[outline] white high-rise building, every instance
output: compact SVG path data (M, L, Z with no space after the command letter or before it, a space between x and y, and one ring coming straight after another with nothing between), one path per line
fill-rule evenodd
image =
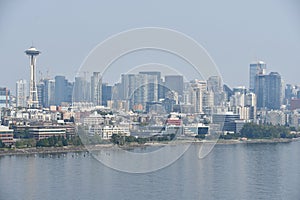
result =
M21 79L16 82L16 106L19 107L27 107L27 81Z
M43 105L44 107L48 107L52 105L55 105L55 80L49 79L44 79L44 92Z
M95 106L102 105L102 77L100 73L101 72L93 72L93 74L91 78L91 100L94 104Z
M146 108L146 103L149 102L156 102L158 101L159 89L158 91L159 81L157 75L153 75L149 73L140 73L138 74L123 74L122 77L122 81L121 85L122 91L122 98L129 101L130 103L130 108L132 108L138 106L142 106L143 110Z
M194 112L197 113L202 113L203 111L203 96L204 94L207 90L207 85L205 81L203 81L195 80L191 82L191 104L192 104L194 108Z

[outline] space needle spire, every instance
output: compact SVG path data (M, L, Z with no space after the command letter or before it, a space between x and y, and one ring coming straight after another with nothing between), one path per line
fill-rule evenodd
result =
M28 103L28 107L31 108L37 108L39 107L38 98L37 88L36 81L36 56L38 56L41 52L36 49L36 48L32 46L29 49L25 50L25 54L29 56L30 62L30 87Z

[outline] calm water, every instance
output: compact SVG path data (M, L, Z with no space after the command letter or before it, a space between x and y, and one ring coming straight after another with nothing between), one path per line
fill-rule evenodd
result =
M204 159L200 160L196 157L197 149L194 145L176 162L170 166L158 171L146 174L131 174L119 172L104 166L92 157L85 153L75 154L74 153L30 156L8 156L0 157L0 199L108 199L206 199L300 199L300 141L286 144L251 144L217 145L211 153Z

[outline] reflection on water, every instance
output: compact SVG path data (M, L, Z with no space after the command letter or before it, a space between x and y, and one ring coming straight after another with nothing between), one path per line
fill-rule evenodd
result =
M203 159L198 159L197 154L200 146L192 145L185 154L169 167L150 173L140 174L123 173L106 167L87 153L47 154L24 156L8 156L0 157L0 199L299 199L300 195L299 187L300 181L300 141L286 144L249 144L217 145L211 153ZM148 150L141 148L132 150L138 152Z

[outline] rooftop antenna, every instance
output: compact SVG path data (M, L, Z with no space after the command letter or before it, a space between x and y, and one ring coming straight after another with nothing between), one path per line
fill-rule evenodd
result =
M49 69L47 69L46 74L46 78L49 79L50 79L49 74Z
M41 82L43 79L43 75L42 71L39 70L39 74L40 78L39 76Z

